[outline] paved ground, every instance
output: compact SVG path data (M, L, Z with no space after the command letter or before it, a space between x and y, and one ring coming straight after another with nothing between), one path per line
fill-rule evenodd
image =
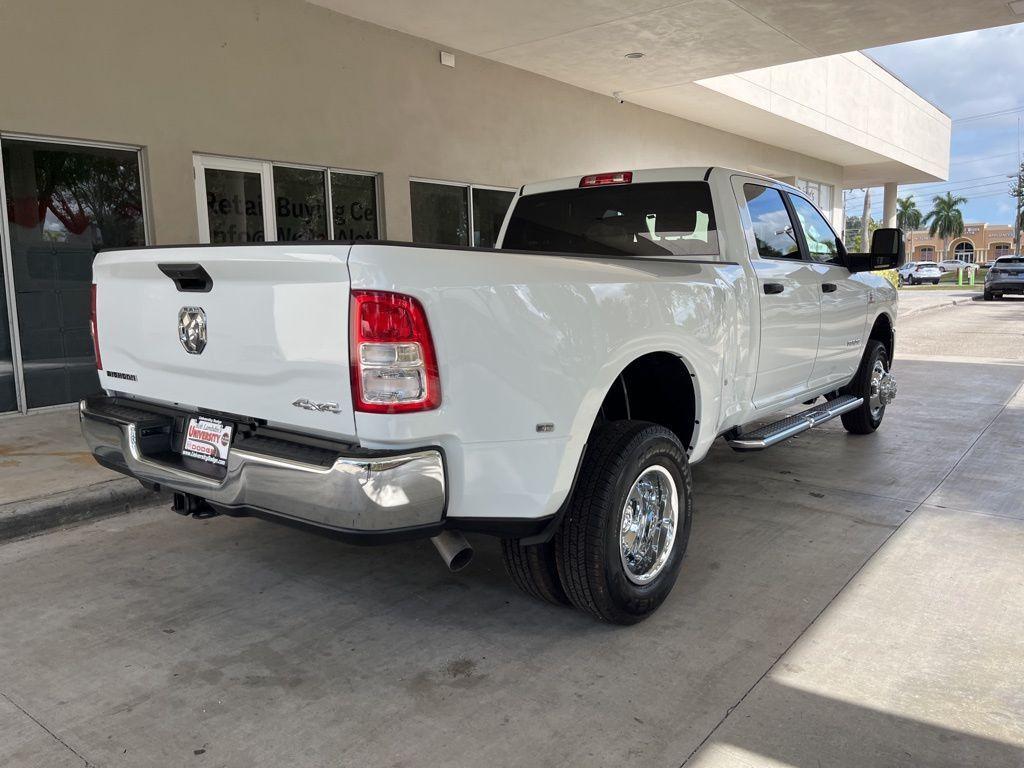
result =
M3 416L0 422L0 505L76 489L118 478L117 474L99 466L92 457L78 427L78 411L74 408L62 408L35 413L28 416Z
M958 289L931 290L914 287L903 287L899 293L899 310L901 318L907 318L923 311L930 311L942 307L947 307L973 300L982 296L977 291Z
M857 766L1024 766L1024 515L1017 464L1024 448L1023 304L976 302L907 320L900 328L900 397L878 435L854 438L832 424L760 455L738 455L721 446L695 471L699 505L680 582L658 615L635 628L615 628L521 597L506 582L494 542L478 538L478 561L459 575L446 574L428 542L378 549L349 547L256 520L190 521L158 508L0 546L0 765L25 766L481 766ZM998 340L966 343L948 336L948 327Z

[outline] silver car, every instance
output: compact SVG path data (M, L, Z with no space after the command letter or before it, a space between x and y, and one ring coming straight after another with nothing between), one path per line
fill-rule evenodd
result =
M924 261L922 262L909 262L900 267L898 271L900 284L918 285L924 283L938 284L943 273L938 264L933 261Z
M1020 256L999 257L991 266L985 278L984 291L984 300L990 300L997 299L1008 294L1024 295L1024 257Z

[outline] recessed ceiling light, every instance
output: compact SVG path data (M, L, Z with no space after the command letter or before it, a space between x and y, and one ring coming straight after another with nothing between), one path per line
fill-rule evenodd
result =
M645 54L642 52L632 52L625 54L625 58L630 59L638 59L643 58ZM1024 5L1024 0L1019 0L1018 4Z
M1024 16L1024 0L1016 0L1008 4L1011 10L1017 15Z

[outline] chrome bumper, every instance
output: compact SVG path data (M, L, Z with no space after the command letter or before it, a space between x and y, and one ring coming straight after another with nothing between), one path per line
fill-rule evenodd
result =
M148 484L200 497L213 504L241 510L247 509L336 531L377 533L437 525L445 518L446 484L443 457L439 449L426 449L400 454L360 451L347 455L340 452L325 466L239 448L231 448L224 478L212 478L142 453L140 424L145 420L130 408L111 406L105 397L80 402L81 429L96 460Z

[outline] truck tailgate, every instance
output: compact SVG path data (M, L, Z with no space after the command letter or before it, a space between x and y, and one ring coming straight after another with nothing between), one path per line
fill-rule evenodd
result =
M278 245L140 249L102 252L94 263L99 347L102 364L101 380L103 388L143 398L261 419L274 425L324 433L341 438L356 436L350 389L348 325L349 287L347 264L349 245ZM188 350L179 335L183 314L185 324L199 316L206 324L206 342L199 352Z

